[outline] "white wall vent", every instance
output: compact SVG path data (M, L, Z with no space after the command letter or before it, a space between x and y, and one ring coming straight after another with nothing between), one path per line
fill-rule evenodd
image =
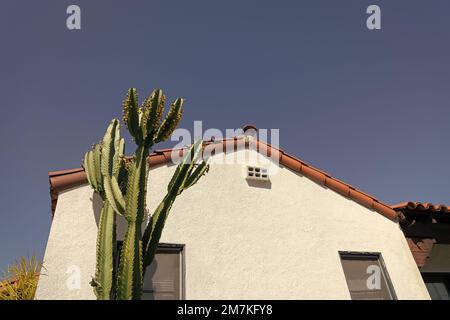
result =
M262 181L269 181L268 169L266 168L255 166L247 166L246 173L246 178L248 179Z

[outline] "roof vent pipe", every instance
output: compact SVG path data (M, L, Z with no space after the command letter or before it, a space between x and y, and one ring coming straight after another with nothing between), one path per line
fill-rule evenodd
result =
M251 124L247 124L242 127L244 134L244 136L251 136L255 138L257 137L257 133L258 131L257 127Z

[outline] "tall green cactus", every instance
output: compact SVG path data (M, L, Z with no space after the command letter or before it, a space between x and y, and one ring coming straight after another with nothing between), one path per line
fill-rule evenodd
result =
M101 143L94 146L92 150L88 151L85 155L84 165L87 175L87 179L95 191L99 194L103 201L99 222L96 253L97 259L96 263L97 265L95 277L91 283L98 299L103 300L109 300L111 297L113 280L114 264L116 253L116 219L114 209L107 199L104 186L104 172L113 175L117 180L119 177L119 172L125 170L125 164L122 160L124 151L124 139L120 138L119 125L118 120L113 120L109 126Z
M117 299L121 300L140 299L142 294L143 277L147 266L151 264L166 220L173 203L178 195L184 190L195 184L208 169L207 161L197 163L202 151L202 140L196 141L178 166L169 184L167 194L150 218L142 236L141 229L146 213L146 191L149 168L148 157L150 148L156 143L166 140L176 128L181 118L183 110L183 99L176 99L172 104L165 118L163 120L165 97L161 90L156 90L138 106L138 96L135 88L130 88L123 104L123 120L137 146L135 153L131 159L124 159L124 140L120 136L118 119L112 120L101 143L85 154L84 165L90 185L105 201L101 212L97 241L97 254L96 275L91 283L98 299ZM122 247L118 266L115 267L116 213L124 217L127 223L127 230Z

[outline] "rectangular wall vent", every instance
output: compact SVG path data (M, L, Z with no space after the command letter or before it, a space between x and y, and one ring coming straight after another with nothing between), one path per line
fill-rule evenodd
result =
M247 173L246 178L249 179L263 181L268 181L269 179L268 170L265 168L254 166L247 166Z

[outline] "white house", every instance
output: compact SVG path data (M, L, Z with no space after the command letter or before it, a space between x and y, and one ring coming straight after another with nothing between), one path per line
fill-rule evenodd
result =
M212 155L209 173L199 183L179 196L171 212L162 235L160 248L151 272L146 273L144 298L173 299L431 299L398 221L398 213L388 205L278 149L259 141L251 134L253 127L247 126L243 136L207 144L219 150L226 145L233 147ZM96 299L89 283L95 272L95 253L97 226L101 201L88 184L84 171L79 169L50 173L53 219L44 259L45 272L40 277L36 299ZM148 182L148 205L151 213L162 198L176 166L171 162L171 150L158 150L149 157L151 169Z

